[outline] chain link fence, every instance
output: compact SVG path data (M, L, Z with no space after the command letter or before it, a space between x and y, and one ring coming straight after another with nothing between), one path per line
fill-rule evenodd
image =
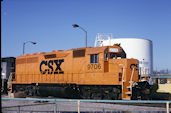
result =
M22 98L14 99L6 98L2 98L2 113L170 113L171 111L171 109L169 112L169 103L171 103L171 101L134 101L128 100L130 101L118 100L81 100L61 99L20 99Z

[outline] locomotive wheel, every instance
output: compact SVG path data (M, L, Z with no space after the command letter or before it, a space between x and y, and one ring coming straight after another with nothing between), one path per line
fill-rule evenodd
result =
M102 99L107 100L108 99L112 99L111 95L112 96L111 94L104 94L102 97Z
M121 87L115 86L109 86L111 87L105 86L80 86L81 96L83 99L109 99L116 100L121 99Z
M26 88L24 92L26 96L31 96L29 97L36 96L36 91L34 87L35 86L26 86Z
M92 93L91 95L91 99L98 99L96 100L102 99L102 95L99 93Z

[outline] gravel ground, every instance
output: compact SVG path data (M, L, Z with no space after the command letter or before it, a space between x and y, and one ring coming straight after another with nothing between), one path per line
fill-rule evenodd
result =
M62 113L73 112L77 112L78 110L78 103L76 102L47 102L43 101L43 102L34 101L8 100L2 100L2 112L5 113L44 113ZM83 112L93 112L98 113L96 112L105 113L166 113L166 108L160 107L150 107L144 106L126 105L112 104L100 103L96 103L80 102L80 111ZM171 108L170 111L171 113ZM57 112L54 112L55 111Z

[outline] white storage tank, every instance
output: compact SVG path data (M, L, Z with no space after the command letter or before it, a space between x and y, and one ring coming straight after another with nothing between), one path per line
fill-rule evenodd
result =
M126 53L126 57L129 58L134 58L139 60L139 68L141 68L141 73L142 77L143 77L148 74L151 75L153 72L153 57L152 42L151 40L138 38L111 38L111 35L108 35L109 37L102 38L103 36L98 34L98 38L97 36L96 39L95 46L105 46L112 45L118 43L120 43L122 48L123 48Z

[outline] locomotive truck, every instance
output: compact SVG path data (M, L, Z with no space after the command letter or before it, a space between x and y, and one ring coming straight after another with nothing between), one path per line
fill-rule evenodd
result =
M20 92L24 92L25 95L30 96L53 96L71 98L96 99L138 99L143 97L149 94L148 82L141 82L140 79L138 67L138 59L127 59L126 54L119 44L112 45L114 46L92 47L81 48L75 49L54 51L47 53L38 53L23 55L19 57L16 57L16 64L15 73L12 74L11 87L11 93Z

